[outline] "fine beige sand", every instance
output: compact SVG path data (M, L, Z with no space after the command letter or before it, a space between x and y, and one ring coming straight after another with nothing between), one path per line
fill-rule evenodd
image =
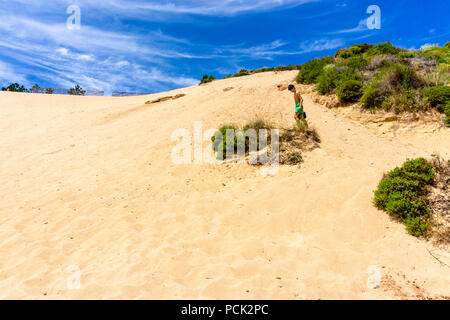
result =
M287 85L296 76L295 72L278 72L217 81L206 85L146 96L121 98L0 93L0 299L367 299L448 298L450 294L449 252L407 234L403 226L372 206L373 191L385 172L413 157L439 155L450 159L450 136L448 128L428 130L424 125L408 131L392 132L366 126L348 117L345 112L314 103L310 93L304 97L310 124L317 130L322 140L321 147L305 155L305 162L300 167L281 167L277 175L263 176L258 168L245 165L173 164L170 153L177 142L170 139L175 129L184 128L193 133L194 121L202 121L204 130L232 122L240 124L260 116L284 126L293 125L293 94L277 89L278 84ZM179 93L186 94L181 98L148 105L145 101ZM377 289L368 285L378 274L382 283ZM71 285L78 269L80 273L80 287Z

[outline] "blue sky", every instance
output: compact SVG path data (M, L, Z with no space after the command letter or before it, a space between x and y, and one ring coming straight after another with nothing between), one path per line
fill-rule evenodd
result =
M203 74L208 73L220 78L244 68L249 69L272 66L304 63L312 58L333 54L339 48L365 42L376 43L387 41L405 48L418 48L427 43L442 45L450 39L450 1L424 0L357 0L330 1L326 0L145 0L0 0L0 86L18 82L29 87L36 83L44 87L68 88L78 84L87 89L104 90L108 95L113 91L158 92L197 84ZM366 27L367 9L371 5L378 5L381 10L381 30L371 30ZM78 5L81 11L81 28L77 30L67 29L66 22L69 16L66 9L71 5Z

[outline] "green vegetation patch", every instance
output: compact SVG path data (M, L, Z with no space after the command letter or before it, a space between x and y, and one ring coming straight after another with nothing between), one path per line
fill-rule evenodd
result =
M297 83L311 84L316 82L317 78L322 74L326 65L334 63L334 57L325 57L323 58L317 58L310 61L301 66L299 73L296 79Z
M337 92L337 95L340 101L350 103L359 101L363 93L362 92L363 85L360 81L354 80L348 80L340 86Z
M204 74L200 81L200 84L203 84L211 82L215 80L216 79L213 75L209 75L205 74L205 76Z
M394 217L404 222L409 233L415 236L421 236L430 228L430 210L427 196L429 191L429 187L433 182L435 175L432 164L423 158L418 159L410 160L404 163L402 167L397 167L386 175L379 184L377 189L374 193L374 204L379 208L384 210Z

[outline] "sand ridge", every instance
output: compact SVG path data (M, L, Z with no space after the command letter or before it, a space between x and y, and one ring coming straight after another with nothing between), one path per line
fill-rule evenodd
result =
M403 227L371 205L372 193L383 173L402 163L409 158L437 153L448 158L450 147L449 130L432 133L408 131L408 136L395 137L377 132L335 110L331 110L313 102L311 95L305 95L305 107L311 124L318 132L322 140L321 147L305 155L305 163L300 167L282 167L276 176L262 176L257 168L245 165L174 165L171 159L171 151L175 144L170 138L174 130L184 128L193 131L194 121L202 121L204 130L230 122L241 124L257 117L264 117L281 125L291 124L293 120L292 94L277 88L289 84L295 76L295 72L271 72L213 82L205 85L139 97L79 97L8 93L0 93L0 151L2 155L0 179L1 196L0 203L0 298L67 299L169 299L173 298L260 299L436 298L449 296L450 270L434 259L428 251L430 244L408 235ZM69 289L66 282L71 278L70 266L77 266L81 272L80 289ZM381 284L379 289L368 289L367 284L372 265L380 270ZM182 98L148 105L144 102L185 93Z

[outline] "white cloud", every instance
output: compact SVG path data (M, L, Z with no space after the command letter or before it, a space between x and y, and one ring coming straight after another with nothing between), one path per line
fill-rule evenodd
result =
M338 34L351 33L355 33L364 31L368 30L367 25L367 19L364 19L360 21L356 27L348 29L340 30L335 32L329 33L332 34Z
M188 14L214 16L227 16L240 14L250 12L258 12L271 10L279 8L290 8L299 6L306 3L317 2L321 0L223 0L173 0L169 1L153 0L133 0L105 0L101 1L83 0L79 0L75 2L82 8L91 8L107 10L124 13L148 13L152 12L156 13L175 14ZM68 5L73 4L73 0L46 0L46 7L58 5ZM39 4L23 0L17 1L24 3L30 6ZM148 19L153 19L158 17L147 16Z
M319 39L321 40L310 41L300 44L300 48L301 48L303 53L306 53L318 51L323 51L330 50L338 48L345 46L345 42L343 40L339 39Z
M15 67L4 62L0 61L0 80L8 84L17 82L18 83L23 84L29 87L29 83L26 79Z

